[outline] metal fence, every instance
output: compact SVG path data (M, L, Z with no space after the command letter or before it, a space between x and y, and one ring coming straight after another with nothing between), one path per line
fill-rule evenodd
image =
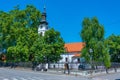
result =
M20 67L31 68L32 66L32 62L6 62L0 61L0 67Z
M109 71L113 70L117 72L117 69L120 68L120 63L113 62L112 61L111 66L110 68L107 68L103 65L103 63L92 63L94 64L94 68L92 68L92 66L88 63L68 63L69 67L70 70L73 71L91 71L91 70L95 72L102 72L106 70L107 69L107 71ZM4 62L0 61L0 67L17 67L32 68L33 67L33 63L31 62L20 62L16 63L10 62ZM50 63L49 65L49 69L54 70L59 70L63 71L65 67L64 64L66 63ZM38 64L37 62L37 64L36 67Z

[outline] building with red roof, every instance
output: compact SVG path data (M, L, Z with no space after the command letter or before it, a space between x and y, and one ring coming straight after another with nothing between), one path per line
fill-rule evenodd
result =
M69 43L65 44L64 48L65 48L66 51L67 52L61 55L62 59L61 58L60 62L78 62L79 64L80 60L81 52L85 45L86 44L82 42L79 42L75 43Z

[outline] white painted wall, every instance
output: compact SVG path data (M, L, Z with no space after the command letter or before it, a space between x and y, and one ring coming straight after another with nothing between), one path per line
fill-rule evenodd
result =
M43 37L44 35L46 30L47 32L48 28L46 28L46 25L39 25L38 30L38 34L41 34L41 32ZM41 28L41 26L42 26L42 27Z
M66 58L68 58L68 62L72 62L72 58L74 55L70 53L66 53L68 54L63 54L61 55L62 59L58 62L66 62Z
M72 58L74 55L74 53L67 53L65 54L61 54L62 59L57 63L51 63L50 66L52 68L54 68L55 65L55 68L62 68L63 70L64 66L65 61L66 63L66 58L68 58L69 66L71 69L78 69L78 67L80 63L79 64L77 58ZM72 62L74 63L71 63Z
M62 63L63 61L63 63L66 62L66 58L68 58L68 62L75 62L73 63L78 62L77 58L71 58L75 55L72 53L66 53L68 54L63 54L61 55L62 59L58 62Z

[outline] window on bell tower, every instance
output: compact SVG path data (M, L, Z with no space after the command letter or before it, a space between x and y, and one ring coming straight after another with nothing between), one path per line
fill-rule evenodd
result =
M40 36L44 35L43 34L43 32L40 32Z
M40 28L42 29L43 27L41 24Z

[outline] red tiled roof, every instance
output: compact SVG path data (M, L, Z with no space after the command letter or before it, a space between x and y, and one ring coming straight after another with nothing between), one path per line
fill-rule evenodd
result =
M79 43L71 43L65 44L64 48L66 49L66 52L81 52L83 48L85 45L85 43L81 42L77 42Z

